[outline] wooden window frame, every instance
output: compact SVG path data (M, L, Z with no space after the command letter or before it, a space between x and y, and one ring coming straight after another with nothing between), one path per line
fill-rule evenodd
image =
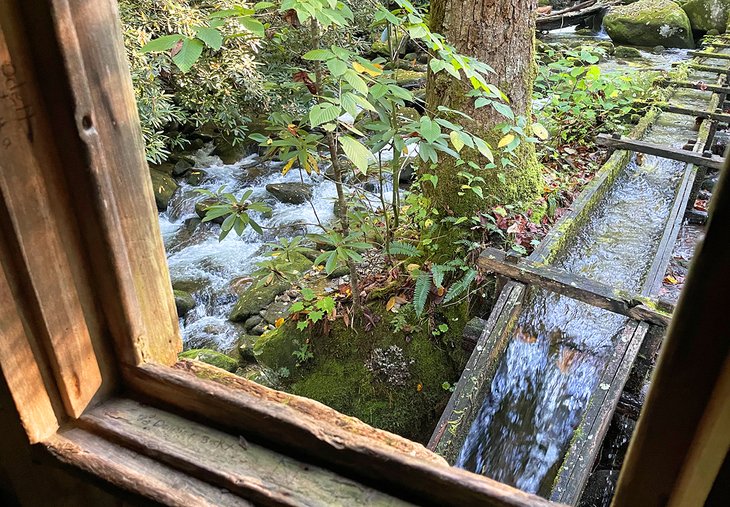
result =
M135 482L119 479L127 456L115 465L104 455L105 443L93 439L114 433L94 416L122 396L145 400L150 406L179 413L271 449L320 466L401 499L421 504L518 506L555 504L487 478L448 466L421 446L342 415L318 403L275 391L194 363L176 361L181 339L137 113L115 0L11 0L0 3L0 258L3 268L0 272L0 366L30 442L48 449L55 458L161 502L185 504L184 500L142 473ZM617 505L637 505L633 499L642 497L642 505L660 505L664 499L687 498L689 486L696 498L708 492L720 466L727 404L711 394L728 391L727 345L704 339L721 360L706 368L700 401L682 421L687 435L664 462L651 494L635 478L647 476L643 466L650 453L664 444L652 436L663 429L658 417L642 416L617 493ZM205 494L205 479L231 487L239 496L263 503L298 503L286 494L272 498L260 486L212 477L189 463L177 464ZM699 251L723 276L712 275L715 293L728 292L728 268L717 267L718 248L729 235L718 230L719 239ZM675 318L695 323L699 317L720 329L716 319L690 304L678 305ZM69 437L92 427L97 429L82 460L75 455ZM667 416L666 390L652 388L649 404ZM683 326L684 338L671 335L665 348L673 350L694 331ZM661 364L665 371L685 365L675 354ZM158 452L150 463L150 478L155 463L172 463ZM671 382L659 373L656 381Z

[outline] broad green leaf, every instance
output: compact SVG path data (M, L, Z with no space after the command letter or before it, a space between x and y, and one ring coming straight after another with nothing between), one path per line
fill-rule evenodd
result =
M362 174L366 172L372 155L370 151L362 144L360 142L349 136L340 136L339 141L346 156Z
M344 74L344 78L351 87L363 95L367 95L368 91L368 87L367 84L354 70L348 69L346 73Z
M221 48L223 41L223 37L218 30L213 28L205 27L199 26L201 27L196 27L196 37L204 42L206 46L214 50L218 50Z
M302 56L303 59L311 61L322 61L330 59L334 56L332 52L326 49L317 49L309 51Z
M180 41L184 39L184 37L180 35L176 34L174 35L168 35L157 38L152 40L141 48L141 53L153 52L157 52L166 51L171 49Z
M255 35L262 38L265 36L265 28L263 24L257 20L251 17L246 16L239 18L239 21L244 28Z
M494 157L492 152L489 146L485 141L480 138L474 137L473 139L478 151L492 163L494 162Z
M187 73L197 61L201 55L204 47L203 42L197 39L186 38L188 39L185 39L179 52L172 57L173 61L176 65L183 73Z
M499 102L493 101L492 106L496 110L502 115L512 120L516 119L515 118L514 114L511 108L507 105Z
M316 104L310 112L310 122L313 128L322 124L334 121L341 113L341 109L339 106L332 104Z
M333 76L338 77L343 76L347 72L348 68L347 64L343 61L334 57L333 59L327 60L326 63L327 67Z

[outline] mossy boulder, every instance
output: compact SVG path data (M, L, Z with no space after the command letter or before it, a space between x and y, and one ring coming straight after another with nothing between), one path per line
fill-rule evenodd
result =
M730 0L687 0L679 3L688 17L692 29L699 32L708 32L715 29L718 33L724 33L727 27L730 10Z
M298 331L294 322L288 322L279 328L268 332L258 339L253 347L258 363L277 371L284 369L292 374L284 382L282 388L287 391L316 400L374 426L421 441L427 440L439 415L449 398L449 392L443 388L444 382L455 383L463 364L455 363L446 349L447 343L433 337L425 324L412 333L394 332L391 324L392 314L384 312L384 302L377 302L370 306L378 325L367 332L354 332L340 321L335 321L326 335L319 329ZM314 357L298 367L294 353L306 342ZM382 359L376 364L373 360L377 352ZM389 350L396 350L395 356L382 353ZM454 324L454 333L462 327Z
M150 169L150 175L153 187L156 205L159 211L165 211L167 208L171 199L175 193L179 186L175 180L171 176L164 172L154 169Z
M641 58L641 53L638 49L631 47L623 46L619 46L615 48L614 56L617 58Z
M208 197L195 203L195 211L200 219L204 219L208 211L211 207L221 203L221 201L214 197ZM212 220L213 223L222 224L226 217L222 216L216 218Z
M670 0L640 0L632 4L613 7L604 18L604 25L607 33L615 43L654 47L661 44L666 47L689 48L695 47L689 19L684 10L677 4Z
M236 322L246 322L250 317L259 315L259 313L273 303L277 296L291 288L292 283L288 281L277 278L270 285L258 286L254 285L241 292L238 300L229 317L230 320ZM288 258L280 257L275 266L279 268L283 271L298 274L306 273L312 266L312 260L299 253L290 253Z
M184 291L178 290L173 290L176 308L179 317L183 317L191 310L196 306L196 301L190 293Z
M266 185L266 190L274 196L278 200L283 203L290 204L302 204L312 199L313 193L313 186L308 184L300 183L293 183L283 182L281 183L274 183Z
M238 362L234 359L226 355L216 351L208 349L194 349L180 353L178 358L185 359L196 360L225 370L231 372L235 372L238 367Z
M239 298L229 316L229 320L236 322L244 322L250 317L258 314L272 303L277 296L283 293L290 288L292 284L285 280L276 280L270 284L262 286L253 286L244 292Z

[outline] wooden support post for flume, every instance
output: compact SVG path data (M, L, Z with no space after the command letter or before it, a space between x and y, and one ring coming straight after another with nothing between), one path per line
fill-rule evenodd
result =
M661 79L654 82L657 86L666 87L674 87L692 89L709 92L726 94L730 93L730 88L701 82L679 81ZM727 70L723 71L727 73Z
M719 53L706 51L689 51L688 54L694 57L699 58L717 59L726 60L730 60L730 54Z
M664 302L656 302L648 298L622 292L605 284L571 274L559 269L524 259L512 259L503 251L487 247L478 258L477 263L481 268L527 284L533 284L548 290L612 312L621 314L636 320L649 322L656 325L667 326L671 319L672 305Z
M687 150L672 148L662 145L656 144L624 138L620 136L613 136L605 134L599 134L596 138L596 143L601 146L614 149L627 150L653 155L665 158L718 170L722 168L724 164L725 158L706 152L702 154Z

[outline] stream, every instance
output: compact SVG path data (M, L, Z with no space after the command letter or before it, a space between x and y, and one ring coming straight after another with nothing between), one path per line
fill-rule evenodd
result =
M553 481L594 388L626 323L626 318L550 292L533 289L528 294L511 339L486 396L458 457L456 465L530 492L549 496ZM662 236L686 164L648 155L632 161L607 193L582 229L563 250L554 264L566 271L633 292L640 293ZM672 114L662 114L643 139L680 148L690 138L695 138L694 118ZM672 102L684 106L706 109L710 94L689 90L676 93Z

